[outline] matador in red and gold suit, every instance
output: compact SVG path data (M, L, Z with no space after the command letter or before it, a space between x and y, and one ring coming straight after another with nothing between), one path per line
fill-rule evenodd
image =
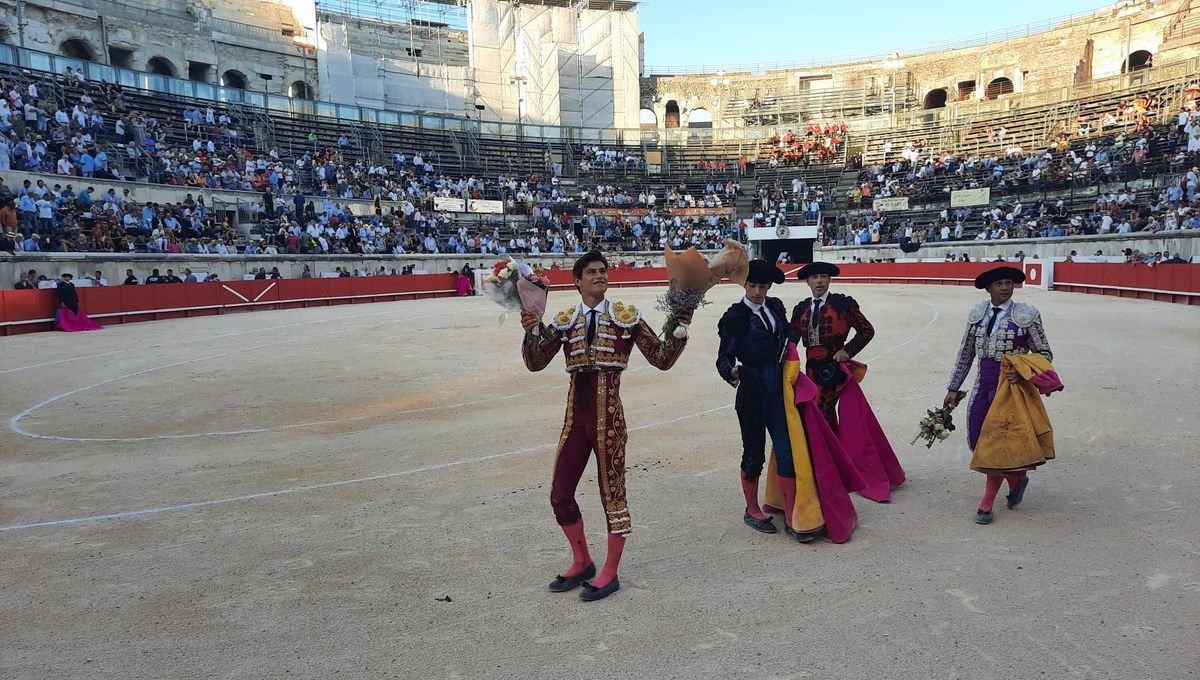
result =
M552 591L566 592L582 584L581 600L598 600L619 589L617 569L626 538L632 529L626 497L625 470L626 425L620 395L621 378L635 345L652 366L665 371L673 366L687 343L668 334L666 340L660 340L635 306L602 298L607 286L607 263L599 252L585 254L575 265L575 280L585 301L557 313L549 324L541 324L525 313L521 319L527 330L522 348L523 360L530 371L542 371L561 350L570 379L564 424L557 449L550 500L557 521L570 541L574 556L572 567L549 584ZM575 500L575 492L591 453L595 453L600 494L607 522L609 551L599 576L589 554L579 507Z

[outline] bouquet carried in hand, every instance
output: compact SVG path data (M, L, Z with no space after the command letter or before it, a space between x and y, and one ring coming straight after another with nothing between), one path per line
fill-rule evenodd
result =
M959 390L952 405L944 405L938 408L927 410L926 416L919 421L919 433L911 443L915 443L919 440L925 439L927 448L931 448L934 443L949 438L951 432L956 430L951 414L954 409L967 394Z
M548 278L532 269L529 265L517 261L510 257L495 264L491 272L484 277L481 292L506 310L501 316L501 322L509 312L521 310L540 318L544 315L547 305L550 282ZM540 334L540 327L535 327L534 334Z
M738 284L744 284L748 273L748 257L744 245L732 239L726 239L722 250L709 263L693 246L682 253L675 253L668 244L664 252L669 290L657 299L656 308L668 314L664 330L679 340L688 337L688 326L680 321L680 317L708 303L705 298L706 292L726 277Z

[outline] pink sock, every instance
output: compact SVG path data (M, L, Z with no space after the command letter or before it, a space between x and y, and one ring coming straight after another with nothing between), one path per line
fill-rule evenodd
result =
M791 516L794 508L796 496L796 478L778 477L778 482L783 499L783 513L785 525L790 528L791 526Z
M603 567L596 577L590 581L591 585L598 588L606 586L617 576L617 572L626 540L626 536L609 533L608 538L608 551Z
M592 562L584 533L583 521L581 519L572 524L561 527L569 541L573 552L573 561L571 566L563 575L569 577L576 576L584 571Z
M978 509L987 512L992 511L995 499L1006 477L999 475L992 475L988 474L985 488L985 494Z
M1024 472L1018 474L1005 476L1007 480L1010 492L1015 490L1016 486L1026 477L1026 473Z
M747 509L750 515L756 519L762 520L767 519L761 508L758 501L758 479L749 480L745 477L744 473L740 473L741 483L745 499Z

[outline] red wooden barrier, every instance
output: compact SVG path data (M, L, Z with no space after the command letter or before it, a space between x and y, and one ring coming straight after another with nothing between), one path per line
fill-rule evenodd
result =
M455 293L456 273L412 276L320 279L291 279L78 288L81 305L88 315L102 324L120 323L266 309L449 296ZM57 293L53 290L0 290L0 335L52 330L53 319L57 306Z
M90 316L105 324L183 317L241 311L400 300L454 295L457 273L409 276L320 279L285 279L146 286L117 286L79 289L81 304ZM1085 263L1057 263L1054 270L1054 289L1200 305L1200 265L1177 264L1152 267L1117 264ZM963 263L878 263L842 264L838 283L972 285L975 276L997 264L986 262ZM54 290L0 291L0 335L50 330L58 299ZM611 286L661 286L667 284L665 268L621 269L610 270L609 279ZM555 289L572 289L573 281L571 270L552 270L547 273ZM796 284L795 273L802 265L781 265L790 284Z
M1151 266L1116 263L1056 263L1054 271L1053 287L1056 291L1077 292L1162 301L1194 305L1200 305L1200 264L1174 264Z

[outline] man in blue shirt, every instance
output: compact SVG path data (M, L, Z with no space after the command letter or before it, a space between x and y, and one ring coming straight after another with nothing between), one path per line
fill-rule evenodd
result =
M27 237L32 233L36 212L36 203L33 197L28 193L22 193L18 201L18 207L19 227L22 234Z
M90 177L96 173L96 157L89 151L84 151L79 157L79 172L85 177Z

